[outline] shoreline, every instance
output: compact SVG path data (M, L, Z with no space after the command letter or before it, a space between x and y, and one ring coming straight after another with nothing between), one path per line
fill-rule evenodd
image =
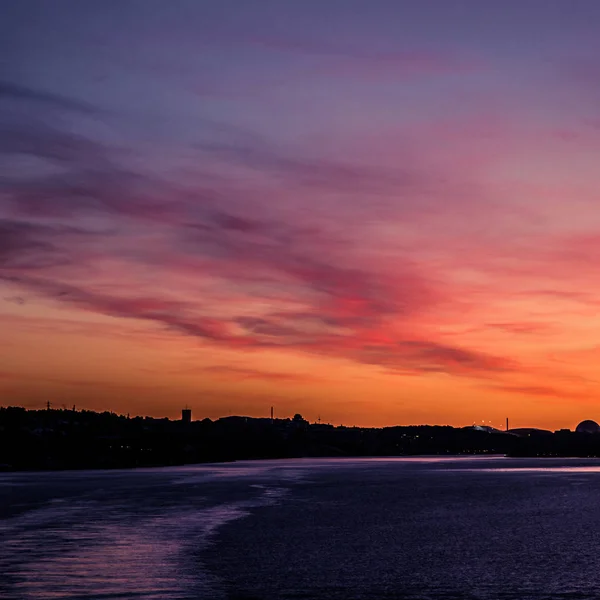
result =
M600 462L600 456L535 456L512 456L508 454L480 453L482 454L436 454L369 456L358 455L354 456L309 456L247 458L232 460L212 461L176 464L163 464L125 467L121 466L109 467L79 467L59 469L22 469L0 470L0 480L3 475L22 474L38 474L49 475L53 473L61 474L72 473L86 473L107 474L141 472L150 473L154 471L161 472L172 469L184 469L198 467L210 468L211 466L218 467L228 465L241 465L257 463L281 463L299 461L304 461L359 462L391 462L395 461L418 462L450 462L462 459L467 460L491 460L504 459L514 461L538 460L543 461L583 461Z

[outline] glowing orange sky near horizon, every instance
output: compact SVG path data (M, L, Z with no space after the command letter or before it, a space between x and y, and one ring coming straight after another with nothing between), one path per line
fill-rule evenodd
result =
M467 10L441 2L434 17L419 3L375 2L369 14L308 2L286 7L260 2L232 13L210 1L168 11L168 23L156 6L140 14L134 3L124 3L119 19L98 3L64 13L39 3L33 11L13 6L0 26L0 37L14 53L13 76L0 87L0 404L42 408L46 404L176 418L187 403L196 419L234 414L293 416L346 425L442 424L465 425L483 421L501 428L507 416L514 427L572 428L584 418L600 419L597 364L600 353L600 181L599 42L590 24L600 17L600 4L582 1L580 13L565 11L555 2L489 6L472 2Z

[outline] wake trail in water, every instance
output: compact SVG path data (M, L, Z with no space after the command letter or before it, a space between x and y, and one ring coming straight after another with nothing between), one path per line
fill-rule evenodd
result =
M0 595L7 600L61 599L78 600L132 598L147 600L181 600L191 598L225 598L220 581L205 568L200 557L213 542L220 528L231 522L249 516L254 508L270 506L280 502L288 492L289 488L257 484L251 486L253 498L219 503L212 506L198 506L207 498L193 497L183 506L157 507L141 516L132 502L120 502L81 500L68 503L53 501L41 508L29 511L0 523L3 542L0 552L0 568L4 583L0 584Z

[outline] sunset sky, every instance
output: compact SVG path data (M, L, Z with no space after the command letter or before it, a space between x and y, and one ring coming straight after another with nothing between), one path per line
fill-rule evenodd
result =
M583 418L600 419L600 4L595 0L297 0L46 1L7 0L0 5L0 333L0 404L42 407L49 399L54 405L174 417L188 403L196 419L234 414L290 416L299 411L309 420L358 425L503 423L507 415L515 426L572 427Z

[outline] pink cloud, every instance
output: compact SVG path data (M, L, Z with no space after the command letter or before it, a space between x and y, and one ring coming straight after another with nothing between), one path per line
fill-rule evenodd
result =
M561 399L566 401L570 399L589 399L591 395L570 389L562 389L550 386L528 385L493 385L488 388L500 391L527 396L536 396L549 397Z
M324 381L321 378L303 373L291 373L267 371L262 370L222 365L201 368L201 372L221 378L225 380L244 380L253 379L269 381L291 382L296 383L311 383Z
M453 73L463 73L481 68L481 61L462 59L448 51L444 52L421 49L380 49L368 47L314 39L308 40L293 40L289 38L282 38L262 36L244 40L257 47L272 51L319 57L318 71L331 73L337 76L348 74L367 76L371 77L385 73L398 77L409 77L419 75L435 75Z
M536 209L520 207L495 187L512 149L524 140L535 148L535 135L521 135L509 118L486 121L479 116L448 124L435 123L415 128L407 139L366 146L356 137L353 152L319 152L320 148L276 143L233 127L213 130L188 148L199 165L197 175L178 180L168 172L145 173L112 146L26 122L5 144L8 154L23 151L65 167L62 176L9 183L5 208L7 216L0 224L0 274L5 281L79 309L119 318L145 321L204 342L242 350L274 349L323 355L405 371L488 377L526 368L505 346L497 351L440 331L443 324L464 324L475 313L490 327L512 335L553 333L521 314L488 315L486 308L503 296L532 295L555 284L557 297L570 282L582 282L593 273L598 235L544 230ZM432 67L435 59L412 56L415 68ZM398 55L367 59L403 62Z

